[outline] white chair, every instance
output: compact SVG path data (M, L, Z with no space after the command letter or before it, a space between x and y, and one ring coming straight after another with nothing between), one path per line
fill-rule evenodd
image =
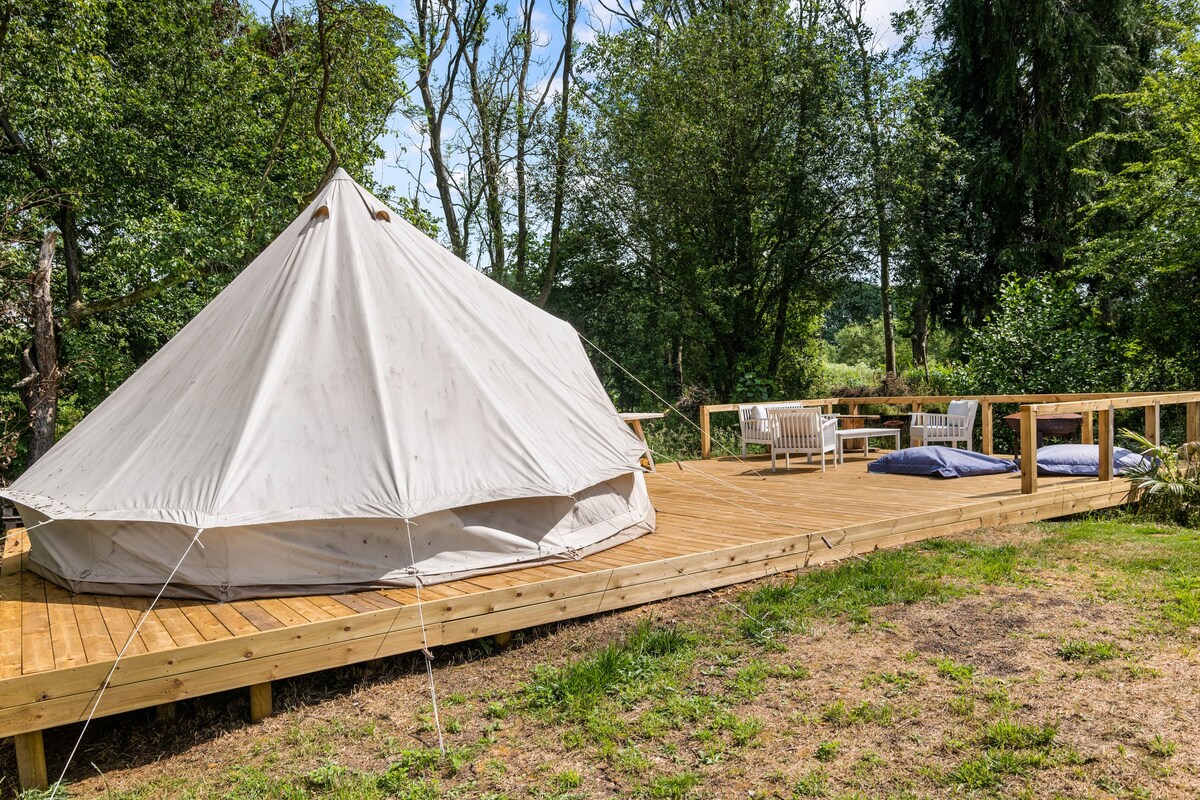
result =
M973 429L979 405L977 400L957 400L950 403L946 414L928 413L911 413L910 438L913 446L926 445L936 442L949 442L952 447L957 447L957 442L962 442L967 450L972 450Z
M741 432L741 456L748 456L747 444L771 445L771 434L768 424L767 409L784 409L793 410L805 407L800 403L781 403L768 406L764 405L739 405L738 409Z
M767 408L769 428L771 432L771 452L772 472L776 471L776 457L784 454L786 467L790 470L790 454L805 454L810 465L813 455L820 455L822 472L826 471L826 453L834 454L836 463L836 433L838 425L837 417L822 416L817 408L786 409Z

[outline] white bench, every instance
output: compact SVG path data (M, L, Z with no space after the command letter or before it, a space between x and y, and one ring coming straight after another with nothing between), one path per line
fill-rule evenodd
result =
M900 449L900 428L859 428L855 429L840 429L836 431L836 463L844 463L843 444L848 439L863 439L866 443L864 447L864 455L869 453L869 439L878 437L891 436L895 437L896 443L895 449Z

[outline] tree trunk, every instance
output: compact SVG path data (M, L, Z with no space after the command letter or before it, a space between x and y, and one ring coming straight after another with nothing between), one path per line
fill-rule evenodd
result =
M33 331L32 340L24 354L22 371L24 375L18 387L30 418L28 445L28 464L32 464L54 445L60 372L58 367L57 348L51 291L51 275L58 234L57 230L46 233L39 251L37 265L32 277L30 312Z
M913 331L911 339L914 364L920 367L926 366L928 362L927 348L928 340L928 321L930 309L929 299L923 286L920 290L912 312L912 323Z
M864 118L867 128L870 152L871 189L876 222L880 269L886 375L892 376L897 372L891 301L890 260L890 227L883 183L884 160L883 149L879 131L880 123L873 90L874 77L870 44L866 39L862 19L863 5L860 1L856 16L852 17L844 6L839 9L845 22L851 29L857 46L860 65L859 79Z
M519 293L524 294L527 271L528 236L528 221L526 171L527 147L531 115L527 110L528 93L527 82L533 47L532 13L534 8L534 0L527 0L522 6L522 50L517 85L518 96L517 101L515 172L516 183L517 231L515 250L515 267L514 286Z
M545 308L553 287L558 265L566 181L567 157L568 146L567 137L573 58L573 36L579 0L564 0L566 11L564 26L564 60L556 147L554 196L550 237L550 244L546 270L541 290L537 299L537 306Z

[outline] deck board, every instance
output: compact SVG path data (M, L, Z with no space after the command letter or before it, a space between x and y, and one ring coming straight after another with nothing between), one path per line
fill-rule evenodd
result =
M418 649L426 638L432 646L681 595L973 527L1053 517L1127 502L1129 484L1080 478L1042 478L1037 495L1021 495L1019 475L1007 475L948 481L866 473L866 458L850 456L847 463L825 472L794 459L792 471L770 472L768 459L724 459L663 465L646 479L659 520L655 533L582 557L416 588L390 588L356 593L215 603L163 599L148 615L149 599L72 595L27 571L28 536L18 532L5 541L0 566L0 737L77 720L144 614L145 618L107 692L100 713L107 714Z

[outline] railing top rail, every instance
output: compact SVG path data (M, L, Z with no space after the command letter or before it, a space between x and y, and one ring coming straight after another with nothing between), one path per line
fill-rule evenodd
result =
M1184 404L1200 402L1200 391L1186 392L1157 393L1150 395L1125 395L1109 398L1031 404L1036 414L1073 413L1083 413L1115 409L1140 408L1148 405L1147 400L1153 401L1151 404L1166 405Z
M1130 402L1116 407L1140 407L1145 405L1144 398L1164 398L1162 402L1191 402L1187 400L1171 401L1164 400L1168 395L1196 393L1148 392L1110 392L1106 393L1060 393L973 395L969 394L945 395L861 396L852 397L808 398L750 403L736 403L714 404L701 406L710 413L734 411L741 405L755 405L768 406L787 403L802 403L810 405L871 405L880 404L947 403L960 399L971 399L992 403L1030 403L1047 404L1074 403L1078 401L1125 400ZM1141 403L1136 398L1143 398ZM1107 403L1101 407L1107 408Z

